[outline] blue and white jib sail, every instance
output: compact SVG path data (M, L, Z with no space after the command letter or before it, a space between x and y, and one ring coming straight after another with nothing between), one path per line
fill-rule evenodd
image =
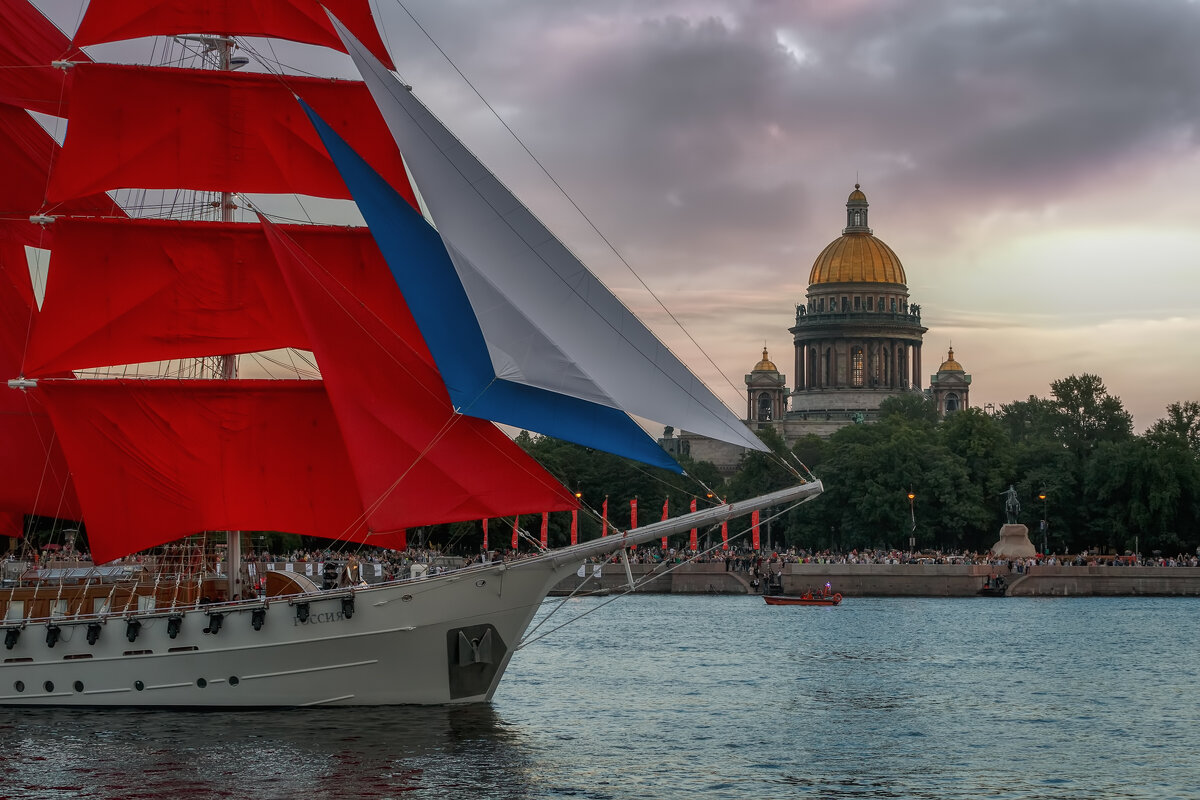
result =
M752 449L766 450L760 440L631 313L613 294L372 55L335 19L334 23L392 133L436 227L431 226L311 111L305 107L376 239L441 371L454 406L463 413L536 431L678 471L678 467L631 418L632 414Z

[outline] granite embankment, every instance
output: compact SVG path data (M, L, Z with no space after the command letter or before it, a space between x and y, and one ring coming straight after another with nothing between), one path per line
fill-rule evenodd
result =
M989 575L1003 576L1008 583L1010 596L1200 596L1200 567L1082 566L1034 565L1019 573L1003 566L942 564L785 564L782 577L784 594L796 594L828 584L845 596L975 596ZM697 594L756 594L762 592L749 572L727 571L723 562L683 564L668 572L669 565L631 564L630 569L639 592ZM602 590L623 590L629 583L622 563L605 563L598 578L592 576L595 565L588 565L587 579L574 575L557 584L553 594Z

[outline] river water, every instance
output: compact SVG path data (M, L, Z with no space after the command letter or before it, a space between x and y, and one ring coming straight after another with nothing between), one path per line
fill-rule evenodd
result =
M622 598L601 608L602 599L568 599L539 633L577 614L594 612L518 652L492 705L479 707L227 712L163 712L0 709L0 797L195 798L735 798L1200 798L1200 599L1158 598L848 599L837 608L768 607L757 597L656 595ZM552 599L543 606L543 617L562 602Z

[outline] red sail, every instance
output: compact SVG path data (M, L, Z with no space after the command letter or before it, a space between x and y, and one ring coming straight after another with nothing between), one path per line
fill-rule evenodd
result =
M116 188L174 189L299 194L348 199L349 193L293 94L303 98L415 207L415 202L398 150L364 84L360 82L245 73L81 63L72 72L72 104L67 137L51 178L49 198L61 200Z
M51 164L61 151L56 142L28 113L18 108L0 104L0 162L3 166L3 189L0 193L0 241L42 247L50 247L50 231L29 222L29 217L40 212L113 215L124 214L107 195L97 194L72 200L60 206L46 207L45 200Z
M393 66L380 38L366 0L208 0L202 3L195 0L92 0L73 40L78 46L151 36L189 33L269 37L325 46L345 51L322 6L326 7L389 68Z
M63 519L81 519L80 505L63 453L49 418L33 399L24 393L0 385L0 452L5 456L0 461L0 509L23 514L28 513Z
M21 299L22 305L27 309L35 306L35 301L25 248L21 243L7 240L5 236L5 226L0 222L0 281L7 285L3 288L15 291ZM16 321L23 332L27 331L30 321L27 314ZM17 357L12 363L17 367L20 363L20 350L17 350ZM13 320L5 320L2 326L9 327L13 324Z
M502 515L545 508L568 509L577 505L574 496L490 422L456 414L417 327L388 269L378 256L354 265L358 274L353 282L345 278L346 266L329 257L323 262L285 231L269 224L264 226L300 315L304 320L351 458L365 507L372 508L371 527L376 530Z
M53 60L66 59L88 61L88 57L72 47L67 37L27 0L0 0L0 8L5 24L0 27L0 103L60 116L65 115L64 71L50 66Z
M53 381L45 380L29 393L44 399L73 470L96 564L205 530L273 530L362 542L368 537L347 454L321 381Z
M80 519L79 504L54 430L43 409L27 393L10 389L0 381L0 475L0 510L22 514L31 513L68 519ZM6 277L0 276L0 378L6 380L19 374L19 359L24 346L27 329L36 311Z
M260 225L245 223L203 223L157 220L88 220L63 218L54 224L55 244L42 311L24 365L26 375L35 376L70 369L268 350L288 346L309 349L308 338L296 314ZM337 227L337 238L297 231L309 247L348 247L350 256L377 251L366 229L356 235Z
M23 528L24 514L8 512L0 512L0 536L14 537L14 538L23 536Z

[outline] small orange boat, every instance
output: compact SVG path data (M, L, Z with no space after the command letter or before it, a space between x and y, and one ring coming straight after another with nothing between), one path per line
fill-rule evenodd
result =
M839 593L832 593L827 586L825 589L817 592L810 591L798 596L784 595L763 595L765 602L770 605L834 606L839 605L843 596Z

